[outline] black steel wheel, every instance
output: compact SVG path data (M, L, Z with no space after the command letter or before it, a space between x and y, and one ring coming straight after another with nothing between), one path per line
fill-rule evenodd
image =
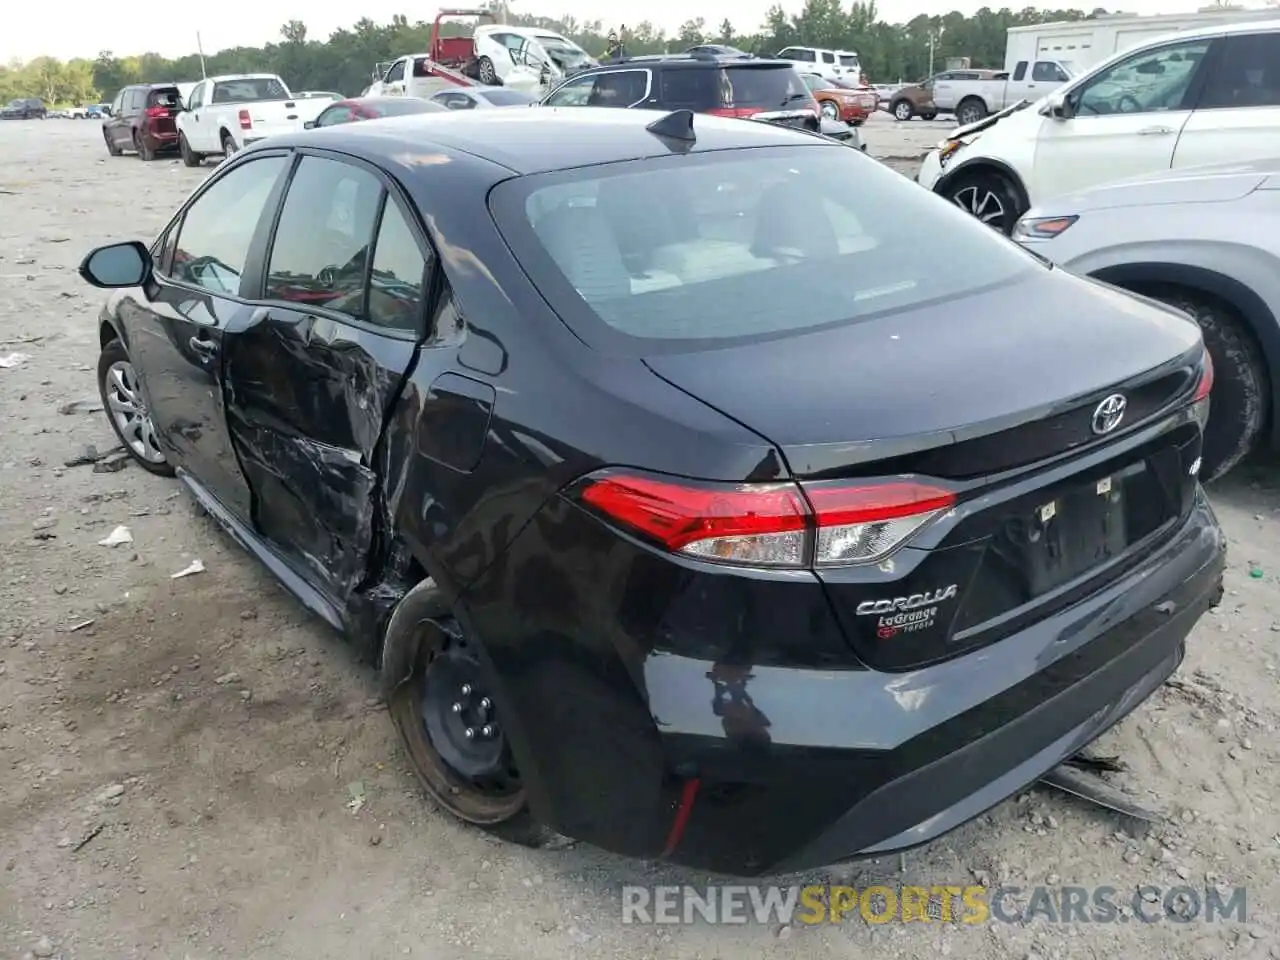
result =
M491 677L475 646L454 619L418 621L414 629L421 630L413 672L389 697L389 709L416 775L433 799L454 816L503 838L527 846L542 846L555 835L536 822L528 809L523 782L511 752L502 717L493 702Z

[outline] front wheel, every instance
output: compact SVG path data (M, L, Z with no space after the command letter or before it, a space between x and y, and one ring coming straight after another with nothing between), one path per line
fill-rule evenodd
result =
M948 185L942 195L987 225L1007 235L1011 234L1018 219L1025 211L1016 191L1006 178L995 172L979 171L972 174L959 176L954 183Z
M500 715L493 700L493 679L479 656L475 645L453 618L428 619L426 614L409 616L398 610L388 630L387 646L411 641L416 651L410 675L388 696L389 710L417 778L435 802L457 818L511 842L534 847L544 846L556 836L536 821L528 807L524 786L510 749L505 725L513 721ZM397 630L420 632L415 638L393 636ZM428 600L411 594L402 603L414 604Z
M1157 288L1149 291L1150 295L1191 315L1199 325L1214 368L1215 377L1210 397L1210 413L1202 448L1201 478L1206 482L1221 478L1254 450L1263 431L1271 401L1271 386L1264 357L1245 320L1227 304L1199 293L1178 288Z
M122 150L115 142L107 129L103 128L103 135L106 148L112 157L118 157L122 155Z
M112 430L137 464L149 472L160 476L173 477L175 472L158 444L156 431L137 374L127 350L119 339L112 339L101 351L97 371L100 396Z

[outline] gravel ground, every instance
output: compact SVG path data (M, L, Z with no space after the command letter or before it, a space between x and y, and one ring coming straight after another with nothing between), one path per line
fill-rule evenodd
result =
M90 443L104 451L113 444L103 415L66 405L95 396L96 315L101 297L75 277L75 264L93 244L135 236L149 239L207 171L107 156L95 123L49 121L0 124L0 645L0 956L88 958L349 957L666 958L857 956L1012 958L1280 958L1276 920L1280 777L1276 767L1275 639L1280 628L1280 489L1271 465L1250 466L1211 493L1232 542L1227 602L1196 629L1179 682L1165 687L1100 745L1130 767L1113 779L1170 820L1147 833L1095 807L1038 788L941 841L891 860L834 869L811 879L855 883L1111 885L1126 899L1138 885L1246 885L1250 917L1247 923L906 924L870 925L860 920L819 927L622 925L619 888L623 883L707 883L707 877L616 858L585 847L535 852L503 845L452 823L424 801L402 760L369 672L196 510L177 485L128 466L116 473L68 465ZM946 123L896 125L879 116L865 128L872 152L903 169L946 130ZM98 544L120 524L130 528L134 542L112 547ZM196 558L205 572L172 580Z

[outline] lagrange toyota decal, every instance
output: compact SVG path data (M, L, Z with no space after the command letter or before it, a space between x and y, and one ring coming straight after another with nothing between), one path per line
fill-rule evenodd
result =
M865 601L856 607L856 616L878 615L877 636L882 639L888 639L902 632L916 632L933 627L938 611L937 604L956 597L958 589L957 583L934 591L875 601Z

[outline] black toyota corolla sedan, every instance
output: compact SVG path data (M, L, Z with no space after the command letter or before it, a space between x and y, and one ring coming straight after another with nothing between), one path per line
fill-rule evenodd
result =
M112 293L100 317L100 384L110 423L146 470L179 476L199 502L314 612L366 648L381 670L391 714L425 789L460 819L528 844L563 834L618 852L745 876L796 869L909 847L941 835L1039 778L1131 711L1177 668L1192 624L1220 598L1225 543L1197 480L1211 372L1197 326L1177 311L1056 270L874 160L813 135L747 120L584 107L405 117L272 138L237 154L196 191L154 242L104 246L86 256L81 275Z

